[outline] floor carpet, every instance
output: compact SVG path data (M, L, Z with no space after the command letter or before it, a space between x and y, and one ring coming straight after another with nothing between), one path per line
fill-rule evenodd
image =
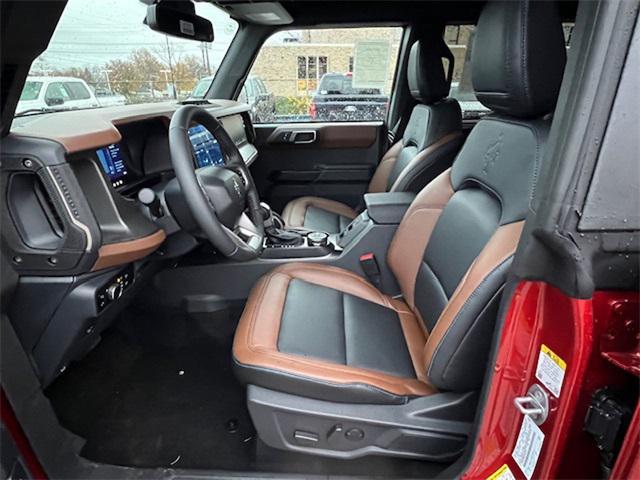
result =
M245 389L236 381L231 364L231 340L208 337L174 345L143 344L117 330L104 333L102 342L82 361L71 365L64 374L47 389L47 393L63 426L87 440L81 455L88 459L102 463L141 467L172 467L176 468L305 473L309 474L420 477L432 477L445 466L425 462L376 457L345 461L280 451L269 448L258 440L245 405Z

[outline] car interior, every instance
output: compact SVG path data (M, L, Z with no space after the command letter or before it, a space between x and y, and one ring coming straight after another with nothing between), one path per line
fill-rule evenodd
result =
M5 122L6 109L13 111L31 62L45 49L66 4L62 1L36 3L41 18L29 24L30 45L2 56L16 66L3 83L2 191L3 361L15 365L14 377L60 473L88 478L127 477L159 470L217 472L222 476L250 474L429 478L458 476L473 441L490 375L503 293L531 205L539 190L538 181L571 46L563 26L576 21L577 2L494 1L478 2L377 2L373 9L356 2L260 2L210 1L238 22L239 29L204 98L27 115ZM271 35L291 28L395 26L401 33L388 110L382 121L254 122L247 104L237 100L261 47ZM467 53L474 96L488 113L470 119L451 95L456 58L444 38L447 25L473 25L472 49ZM178 19L190 11L171 6L146 22L157 28L172 11ZM4 13L3 31L27 11L18 3ZM152 8L179 2L145 2Z

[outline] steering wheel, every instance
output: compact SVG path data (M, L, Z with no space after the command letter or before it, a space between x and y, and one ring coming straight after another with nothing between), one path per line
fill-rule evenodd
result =
M217 250L227 257L241 261L246 261L257 257L263 249L264 226L258 193L250 173L235 143L216 118L203 108L191 104L179 108L172 117L169 128L169 143L172 164L182 193L193 217L204 234ZM203 126L217 139L225 162L224 166L209 166L196 169L192 145L187 131L195 122Z

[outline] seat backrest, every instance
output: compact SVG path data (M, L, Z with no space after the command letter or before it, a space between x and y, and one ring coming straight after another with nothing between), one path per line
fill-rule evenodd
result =
M500 297L533 195L551 120L545 117L555 106L566 59L561 23L554 2L488 2L478 22L472 53L472 80L478 99L497 113L485 117L474 127L451 168L440 175L420 192L404 217L389 249L388 260L408 304L421 319L427 336L423 359L429 381L440 390L466 391L478 388L483 378Z
M418 103L413 109L401 140L392 145L381 160L369 186L369 193L391 191L418 191L445 169L449 167L462 143L462 123L460 106L456 100L447 98L451 81L450 74L445 73L442 59L447 57L452 72L453 57L442 39L440 48L434 48L435 41L428 42L420 41L415 42L410 51L407 74L409 90Z

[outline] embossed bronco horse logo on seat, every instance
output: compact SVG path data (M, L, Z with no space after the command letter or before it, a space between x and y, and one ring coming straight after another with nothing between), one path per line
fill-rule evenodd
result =
M490 145L483 157L484 162L482 170L483 174L487 175L490 168L495 164L498 159L500 155L503 142L503 138L504 134L501 132L498 137L498 138L494 143Z

